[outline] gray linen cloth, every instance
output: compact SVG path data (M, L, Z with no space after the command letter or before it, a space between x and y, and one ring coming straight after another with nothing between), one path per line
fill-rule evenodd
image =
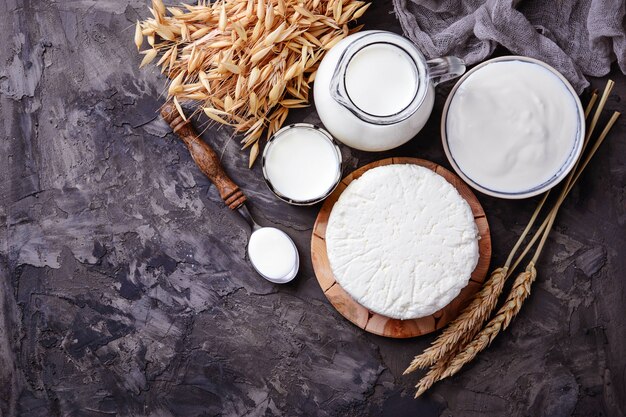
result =
M416 43L428 59L452 54L461 58L469 65L482 61L491 55L499 43L514 54L528 56L542 60L561 72L579 93L589 84L584 75L601 76L609 73L612 62L617 61L622 72L626 74L626 1L617 0L399 0L393 0L395 10L406 36Z

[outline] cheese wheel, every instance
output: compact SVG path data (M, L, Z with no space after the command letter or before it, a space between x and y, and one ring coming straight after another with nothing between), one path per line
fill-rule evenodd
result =
M372 311L395 319L412 319L431 315L451 302L467 284L479 258L478 245L478 232L470 206L450 183L434 172L421 166L397 164L374 168L365 173L346 188L332 209L326 231L327 253L335 279L357 302Z

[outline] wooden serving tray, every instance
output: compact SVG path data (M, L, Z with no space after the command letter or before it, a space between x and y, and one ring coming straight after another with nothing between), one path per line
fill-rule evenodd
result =
M471 298L480 288L487 274L491 257L491 241L489 227L485 214L479 202L471 190L457 175L433 162L415 158L387 158L364 166L354 171L343 179L332 194L326 199L317 217L313 230L311 246L312 262L317 279L325 295L340 314L357 326L371 333L391 338L409 338L430 333L441 328L458 315L461 309L467 305ZM429 316L417 319L405 320L393 319L370 311L350 297L334 278L328 259L325 241L325 234L328 220L333 206L348 185L368 170L376 167L393 164L414 164L428 168L442 176L454 186L471 207L480 236L479 245L479 260L468 284L455 299L442 309Z

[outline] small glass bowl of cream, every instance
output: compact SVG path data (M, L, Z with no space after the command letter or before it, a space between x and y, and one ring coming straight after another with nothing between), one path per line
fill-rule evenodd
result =
M585 134L585 118L580 100L571 85L558 71L541 61L523 56L505 56L483 62L464 75L453 88L445 104L441 124L441 131L444 150L454 170L473 188L490 196L511 199L528 198L542 193L557 185L573 168L581 153Z
M332 136L326 131L314 125L306 123L297 123L285 127L276 132L269 140L264 150L262 160L262 168L265 181L270 189L278 198L292 205L306 206L315 204L323 200L333 192L341 178L341 171L342 158L340 150Z

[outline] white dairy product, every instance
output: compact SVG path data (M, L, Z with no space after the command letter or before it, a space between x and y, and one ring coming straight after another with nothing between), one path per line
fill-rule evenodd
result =
M297 257L296 248L288 236L281 230L271 227L263 227L253 232L249 239L248 248L248 253L250 260L259 273L272 280L280 281L281 278L288 277L295 267Z
M414 165L390 165L371 169L347 187L333 207L328 223L325 236L329 261L336 280L357 302L374 312L397 319L411 319L429 315L441 309L454 299L467 284L478 261L478 232L471 209L455 188L442 177L429 169Z
M502 61L491 63L477 70L460 84L450 103L446 121L446 134L450 155L460 170L472 181L486 189L502 193L521 193L542 185L559 173L575 150L579 126L579 117L576 100L564 82L549 70L535 63L520 61Z
M298 125L284 129L277 133L275 138L269 143L265 153L264 167L267 178L276 192L292 200L302 202L321 198L334 187L339 179L340 162L338 154L334 145L323 132L312 127Z
M313 86L313 96L316 109L322 123L335 139L353 148L373 152L388 150L399 146L414 138L426 123L431 113L435 99L434 83L428 78L427 63L423 56L409 40L393 33L381 31L363 31L348 36L339 42L325 54L319 66ZM417 107L411 114L411 105L406 109L410 114L407 118L392 123L388 120L395 117L400 109L403 112L414 96ZM389 65L384 58L370 63L382 49L383 55L396 54L393 60L398 66ZM365 117L357 111L368 113L370 118ZM386 50L379 45L389 45ZM412 58L406 57L408 51ZM418 74L412 79L414 73Z
M388 43L374 43L363 48L354 55L347 66L345 77L346 90L353 103L362 110L370 114L378 116L387 116L397 113L405 108L412 102L417 90L417 72L416 65L411 58L403 49Z

